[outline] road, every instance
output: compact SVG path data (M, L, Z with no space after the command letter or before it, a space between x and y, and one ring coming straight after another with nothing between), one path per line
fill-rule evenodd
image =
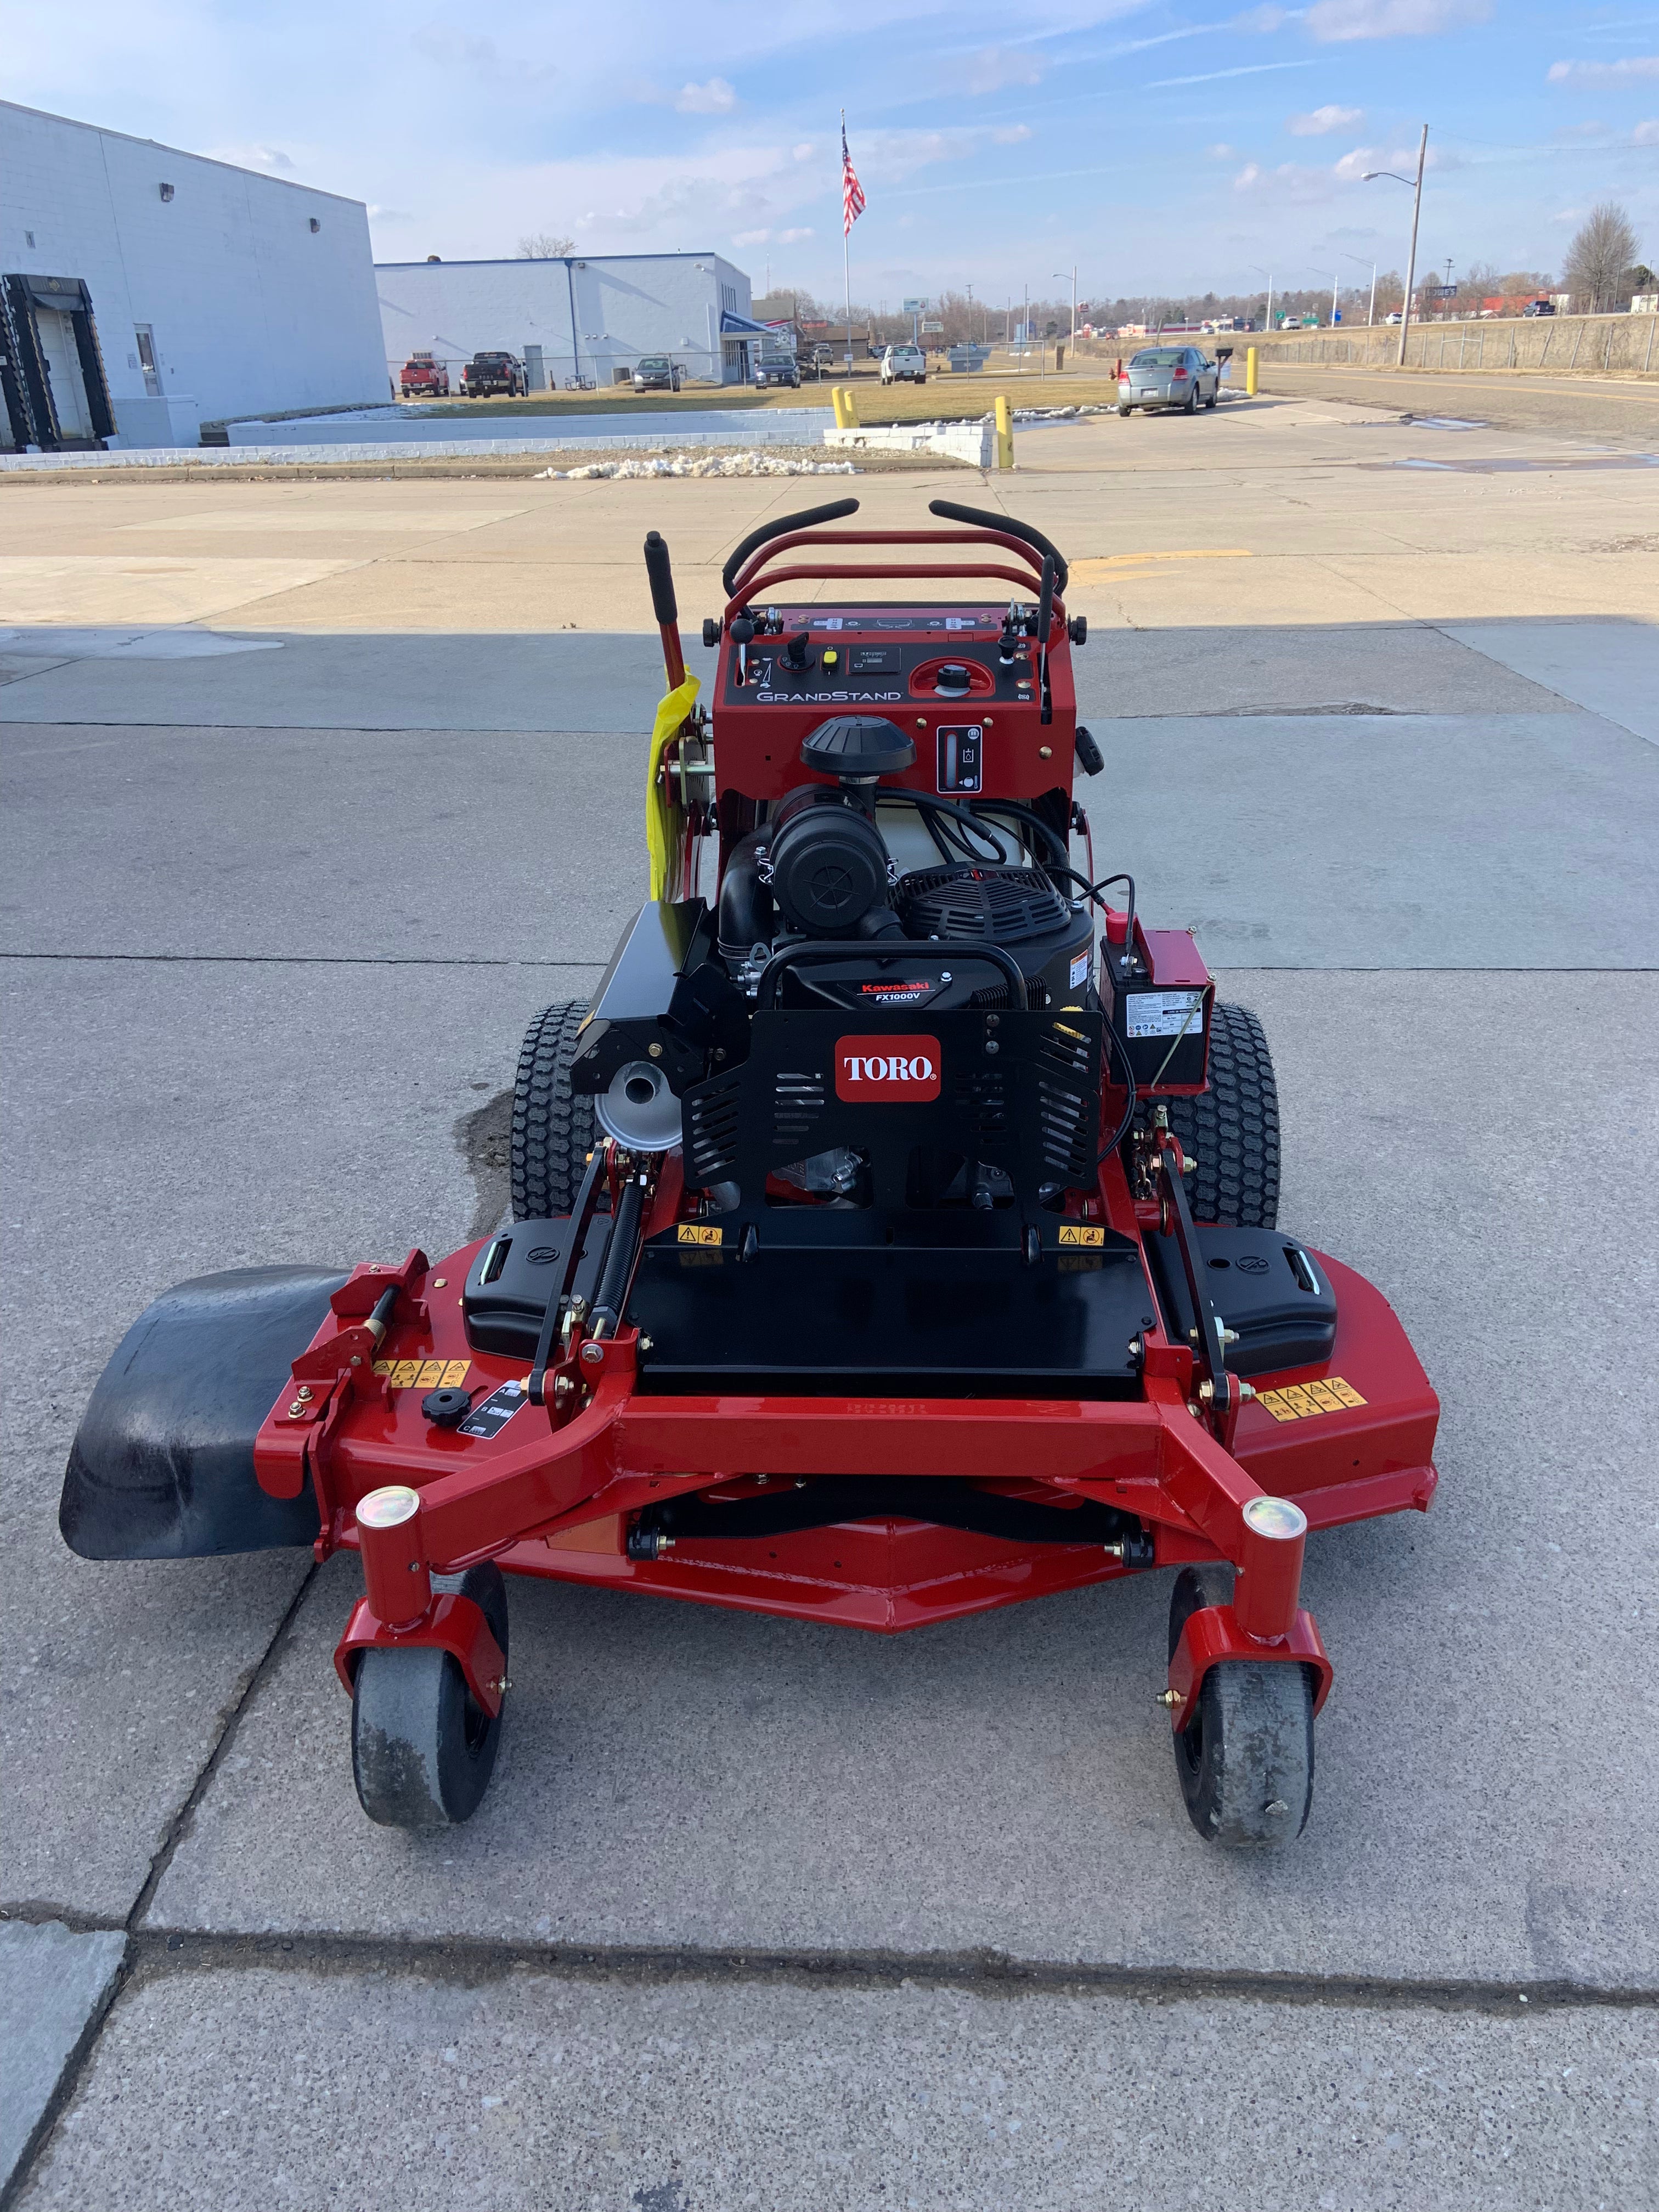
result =
M1553 434L1603 446L1659 452L1659 371L1649 379L1558 377L1530 373L1494 374L1368 369L1276 363L1270 350L1262 352L1260 386L1265 392L1334 400L1348 399L1364 405L1424 415L1476 416L1502 429Z
M1101 866L1133 870L1144 913L1185 926L1272 1038L1285 1114L1285 1224L1362 1269L1394 1300L1443 1400L1440 1492L1430 1514L1327 1533L1310 1547L1306 1586L1336 1665L1309 1832L1282 1862L1218 1857L1185 1824L1162 1713L1161 1575L890 1640L541 1583L514 1588L512 1708L496 1781L474 1823L436 1841L374 1830L358 1814L331 1650L354 1594L349 1556L90 1566L64 1550L54 1521L64 1457L86 1393L132 1316L163 1286L218 1266L447 1251L501 1214L502 1107L524 1024L544 1002L589 989L642 890L642 738L659 681L639 547L649 527L669 538L691 636L732 544L803 497L789 483L358 482L0 486L0 763L10 861L0 899L3 1111L4 1911L0 1960L9 2203L95 2212L319 2205L861 2212L868 2206L1642 2208L1659 2203L1659 1727L1646 1684L1659 1614L1650 1311L1659 1230L1659 573L1652 470L1610 429L1444 431L1383 420L1341 386L1177 420L1101 418L1021 434L1014 477L875 477L853 485L878 527L917 522L937 490L1029 515L1073 556L1082 705L1109 768L1083 791Z

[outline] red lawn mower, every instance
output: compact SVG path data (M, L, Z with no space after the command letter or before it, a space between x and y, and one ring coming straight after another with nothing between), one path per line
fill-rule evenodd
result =
M533 1575L891 1632L1130 1575L1174 1569L1164 1704L1182 1796L1200 1836L1235 1847L1284 1844L1305 1825L1330 1661L1298 1594L1306 1531L1430 1504L1437 1401L1387 1301L1361 1277L1276 1226L1279 1127L1271 1057L1255 1015L1221 1003L1189 933L1146 927L1127 877L1097 879L1073 772L1104 765L1075 709L1066 560L1036 528L939 500L938 529L830 529L858 509L848 499L756 530L726 562L711 711L684 673L667 549L653 532L645 551L670 684L650 747L651 889L591 1000L548 1007L525 1039L514 1101L512 1225L441 1259L219 1273L168 1291L136 1322L97 1387L72 1450L60 1514L66 1540L92 1559L206 1555L291 1543L360 1551L366 1588L338 1643L359 1796L371 1819L413 1828L465 1820L489 1781L508 1687L507 1575Z

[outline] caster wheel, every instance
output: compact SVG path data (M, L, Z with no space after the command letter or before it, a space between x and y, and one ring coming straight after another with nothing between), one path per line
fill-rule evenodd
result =
M477 1810L489 1781L498 1751L504 1710L492 1718L471 1697L458 1662L447 1652L428 1649L365 1650L357 1665L353 1692L352 1749L354 1778L362 1810L378 1824L415 1831L439 1829L464 1822ZM505 1656L507 1650L507 1604L504 1577L492 1562L456 1576L433 1577L433 1588L466 1595L480 1606Z
M1196 1832L1206 1840L1236 1849L1267 1850L1285 1845L1301 1833L1310 1812L1314 1772L1312 1687L1306 1668L1282 1662L1230 1661L1213 1666L1205 1678L1194 1717L1174 1740L1175 1763L1187 1809ZM1170 1653L1172 1657L1188 1620L1196 1610L1231 1602L1234 1577L1231 1566L1206 1565L1182 1570L1170 1600Z

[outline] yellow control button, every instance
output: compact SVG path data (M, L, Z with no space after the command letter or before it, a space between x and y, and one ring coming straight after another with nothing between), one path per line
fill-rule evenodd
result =
M827 668L838 665L839 654L835 647L825 648L822 655L822 665Z

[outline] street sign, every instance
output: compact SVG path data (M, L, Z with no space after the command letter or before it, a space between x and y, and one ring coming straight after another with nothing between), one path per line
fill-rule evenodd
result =
M942 334L945 326L941 319L923 319L921 330L925 333Z
M1442 300L1453 298L1457 295L1458 287L1455 283L1431 288L1430 296Z
M920 314L925 307L925 300L919 298L905 298L902 302L902 312L911 316Z

